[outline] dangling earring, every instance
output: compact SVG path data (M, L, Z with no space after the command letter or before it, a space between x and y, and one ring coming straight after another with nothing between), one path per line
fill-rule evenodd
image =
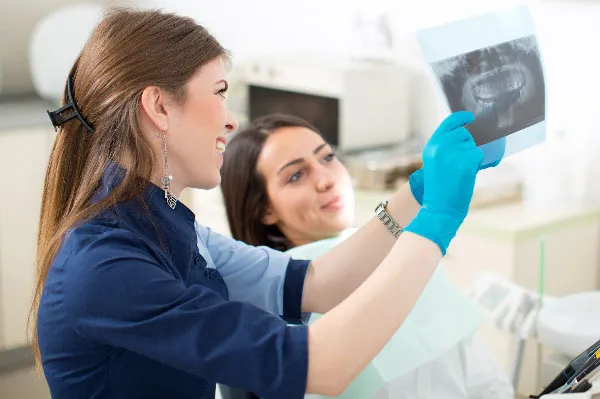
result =
M161 181L162 183L166 201L168 205L171 209L175 209L178 200L170 191L170 186L173 179L173 176L169 174L168 168L167 155L167 144L166 135L167 134L163 133L163 142L164 146L163 150L164 154L164 176Z

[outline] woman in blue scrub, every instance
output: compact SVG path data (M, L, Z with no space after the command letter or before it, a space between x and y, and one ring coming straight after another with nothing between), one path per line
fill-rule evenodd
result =
M228 144L221 173L221 186L231 234L235 239L257 246L263 245L286 252L296 259L316 259L355 233L354 223L355 209L354 191L349 173L315 127L302 118L284 114L271 114L257 118L234 135ZM338 398L343 399L406 399L429 398L460 399L514 399L513 389L507 377L488 349L474 334L483 319L475 307L452 283L441 264L429 281L406 320L382 350ZM309 322L314 323L322 315L312 314ZM228 399L230 389L222 388L224 398Z
M301 398L306 392L337 396L377 354L406 318L467 214L482 155L464 126L474 120L471 113L457 112L444 120L423 149L423 174L394 194L378 213L402 227L404 232L375 218L338 247L311 261L294 260L287 254L266 248L257 248L213 234L208 228L199 227L203 248L198 248L194 214L176 199L184 188L210 189L218 186L227 134L238 128L225 103L227 51L203 28L190 19L157 11L132 11L117 9L108 13L91 34L68 75L62 108L48 113L57 132L46 175L41 212L37 260L37 282L33 305L34 343L53 398L179 398L214 398L216 382L243 389L265 398ZM281 318L300 319L302 311L326 314L310 326L288 324ZM414 200L411 190L423 190L422 207Z

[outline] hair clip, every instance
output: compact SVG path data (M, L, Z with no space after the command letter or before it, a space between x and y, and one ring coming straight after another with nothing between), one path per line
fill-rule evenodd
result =
M89 133L93 133L95 131L92 127L85 119L81 114L75 102L73 97L72 84L72 78L73 77L69 76L67 82L67 93L69 98L69 102L60 108L55 111L47 111L51 121L56 131L57 127L72 119L76 117L80 120L81 124L87 129ZM73 111L70 114L63 116L60 114L70 109Z

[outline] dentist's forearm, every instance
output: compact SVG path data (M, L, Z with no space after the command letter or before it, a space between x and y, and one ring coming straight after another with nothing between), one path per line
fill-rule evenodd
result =
M305 282L305 289L303 297L303 310L313 312L324 313L338 304L356 289L378 267L389 252L397 240L387 229L380 220L373 216L370 220L350 237L339 245L313 261ZM401 227L405 227L415 216L420 208L419 203L415 200L407 183L392 195L388 200L387 211ZM372 204L374 209L378 204Z
M407 232L400 237L381 265L363 284L346 299L314 323L309 326L309 364L307 392L338 396L348 385L384 346L400 326L411 310L434 271L441 258L441 252L436 244L418 235Z

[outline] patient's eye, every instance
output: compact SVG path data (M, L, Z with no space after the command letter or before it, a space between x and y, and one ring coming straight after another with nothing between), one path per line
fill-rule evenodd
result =
M330 162L334 160L335 159L335 155L332 151L332 153L330 153L324 157L324 160L329 163Z
M303 173L302 171L297 171L290 176L287 181L289 183L293 183L299 180L301 177Z

